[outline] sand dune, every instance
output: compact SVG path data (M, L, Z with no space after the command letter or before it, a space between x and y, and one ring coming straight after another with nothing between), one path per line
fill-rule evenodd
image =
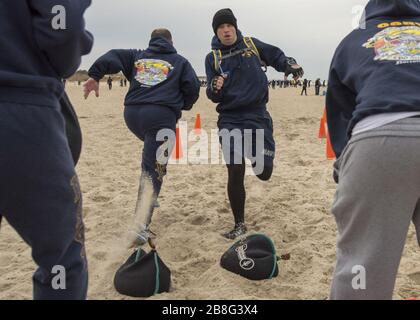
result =
M162 258L171 269L173 282L171 292L156 296L150 299L323 299L327 297L335 260L335 246L336 230L330 207L335 189L331 176L332 162L325 159L325 141L317 138L319 122L324 106L324 98L314 96L300 97L297 88L271 90L269 109L274 119L277 148L274 174L270 182L264 183L253 177L246 177L247 198L246 207L247 222L252 232L262 232L272 237L279 254L291 252L291 261L280 261L280 275L271 281L252 282L221 269L219 263L220 256L232 243L222 238L219 234L233 226L226 190L226 168L222 165L170 165L159 201L161 206L154 214L153 228L158 234L158 250ZM138 185L140 160L142 145L126 128L123 118L123 99L127 89L115 86L111 92L102 85L100 98L91 97L86 101L82 100L82 88L68 82L67 90L78 112L84 135L83 153L77 169L83 191L84 213L86 228L86 242L90 273L89 299L130 299L118 294L113 287L113 277L116 270L131 252L122 246L123 239L132 221ZM4 224L0 234L0 299L30 299L32 295L31 275L35 268L28 248L8 225ZM420 259L414 231L411 227L400 268L394 298L399 299L420 295ZM192 128L196 112L201 114L203 128L209 131L216 128L217 115L215 108L202 91L200 99L192 112L184 113L183 118Z

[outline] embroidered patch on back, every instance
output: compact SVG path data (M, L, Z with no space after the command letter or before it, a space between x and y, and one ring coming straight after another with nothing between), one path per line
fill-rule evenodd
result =
M398 65L408 63L420 63L420 27L414 26L405 26L403 27L393 27L387 28L381 31L364 43L362 47L369 48L374 48L376 55L374 59L376 61L396 61Z
M163 60L155 59L142 59L135 62L135 66L137 69L137 73L135 79L141 84L148 86L154 86L161 83L167 79L170 73L174 68L171 64Z

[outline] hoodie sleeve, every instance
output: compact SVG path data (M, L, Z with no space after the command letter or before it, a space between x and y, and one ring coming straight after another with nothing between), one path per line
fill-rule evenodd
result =
M277 47L270 45L258 40L259 39L252 38L253 41L258 50L262 60L269 66L273 67L275 69L279 72L284 72L286 69L287 58L283 51Z
M181 90L183 94L184 100L184 105L183 110L190 110L199 97L200 83L196 74L193 68L190 63L186 61L183 72L181 80Z
M81 62L81 56L87 54L91 51L93 43L93 36L86 30L83 15L85 11L91 4L91 0L27 0L28 5L32 12L32 23L35 41L48 60L52 67L60 78L67 78L76 72ZM55 30L53 25L54 19L61 23L65 23L65 29L61 29ZM60 12L64 14L65 20L58 19ZM62 7L66 11L59 11ZM58 7L58 11L52 10Z
M134 66L137 50L131 49L113 49L108 52L96 60L89 70L88 72L89 76L97 81L101 79L107 74L115 74L122 71L124 75L130 82Z
M328 128L332 146L337 158L339 158L348 141L348 127L354 110L356 105L356 95L352 90L342 83L335 68L334 60L330 71L328 85L326 101L327 120Z
M206 58L205 65L207 81L207 87L206 92L207 96L211 101L215 103L219 103L222 101L223 95L223 87L217 94L212 88L212 82L214 78L214 77L219 76L219 75L214 68L214 62L210 53Z

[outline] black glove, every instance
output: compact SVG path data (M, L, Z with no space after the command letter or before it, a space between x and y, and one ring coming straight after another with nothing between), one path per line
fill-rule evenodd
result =
M216 76L212 79L211 84L211 90L216 93L220 92L218 91L220 90L217 90L216 86L218 78L220 77L218 76Z
M288 56L286 65L285 76L288 77L291 73L295 78L298 77L302 77L304 74L304 72L302 68L301 67L297 68L292 67L292 65L297 65L296 59L289 57Z

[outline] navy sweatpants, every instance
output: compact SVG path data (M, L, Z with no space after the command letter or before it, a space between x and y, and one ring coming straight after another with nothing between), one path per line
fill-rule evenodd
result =
M51 107L0 102L0 213L32 249L32 256L38 267L33 276L33 299L86 299L88 277L84 241L84 228L82 218L82 197L72 158L65 135L65 125L58 104Z
M156 105L143 105L139 106L129 105L125 107L124 115L127 126L140 140L144 142L144 146L142 154L142 170L146 172L151 176L155 193L157 197L160 192L164 175L166 174L166 164L162 165L158 163L156 154L159 148L164 142L156 139L158 132L163 129L169 129L175 132L177 119L176 114L168 107ZM171 149L169 147L168 154L170 155Z
M254 114L220 114L218 122L219 134L219 139L225 160L228 165L237 164L242 164L245 157L251 160L255 174L259 175L268 168L272 168L274 164L275 150L275 143L273 135L273 121L268 111L261 111ZM247 138L247 131L249 135Z

